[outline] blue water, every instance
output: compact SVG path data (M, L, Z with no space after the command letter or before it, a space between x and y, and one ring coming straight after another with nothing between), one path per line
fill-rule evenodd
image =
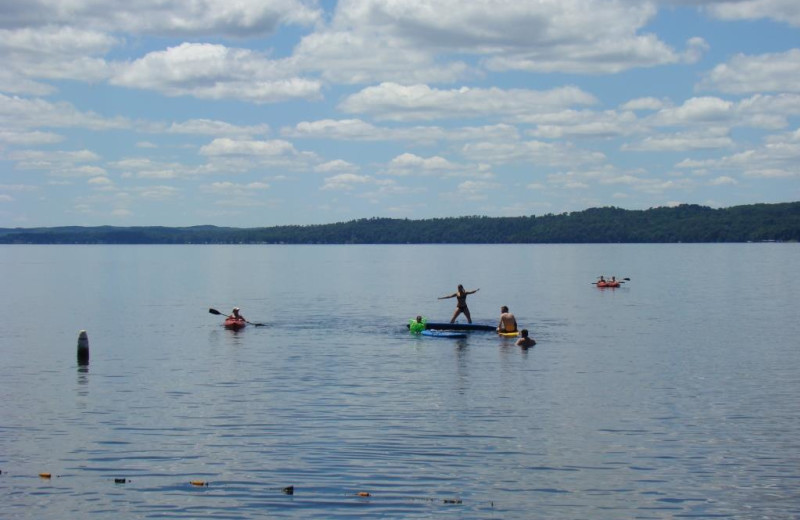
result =
M354 518L493 518L594 519L727 518L780 519L800 517L800 281L798 244L675 245L395 246L0 246L2 285L0 336L0 518ZM475 322L494 323L506 304L539 343L528 351L488 332L470 333L466 339L411 337L404 326L417 313L437 321L448 321L456 302L436 298L452 293L459 283L479 291L467 299ZM250 321L266 324L236 332L224 330L209 306L227 312L236 304ZM76 365L77 334L88 330L91 358L87 367ZM598 289L590 284L600 274L631 278L620 289Z

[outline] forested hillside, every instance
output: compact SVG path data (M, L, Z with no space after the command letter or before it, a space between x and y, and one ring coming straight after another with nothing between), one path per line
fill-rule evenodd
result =
M253 228L227 228L211 226L179 227L111 227L0 228L0 243L9 244L212 244L251 243L324 244L485 243L652 243L699 242L800 241L800 202L774 204L758 204L719 209L691 205L643 210L627 210L610 207L553 215L518 217L485 217L477 216L416 220L380 218L363 219L334 224Z

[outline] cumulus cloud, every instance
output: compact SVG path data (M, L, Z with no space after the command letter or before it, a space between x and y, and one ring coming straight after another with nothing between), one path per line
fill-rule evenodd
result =
M271 35L282 24L310 25L319 22L322 12L314 2L301 0L198 0L190 2L178 0L138 0L134 3L124 0L74 0L67 2L60 0L30 0L14 4L14 9L4 9L2 25L7 26L31 26L64 25L99 28L105 31L178 36L213 34L235 37Z
M265 124L244 126L232 124L224 121L205 119L192 119L181 122L173 122L164 130L168 133L196 135L233 136L245 136L263 135L269 133L269 125Z
M607 138L631 134L640 130L640 124L635 114L630 111L619 112L615 111L605 111L601 112L593 111L564 110L560 112L530 117L530 122L536 123L536 128L528 133L534 137L551 139L572 138Z
M338 191L351 191L358 185L370 184L374 182L374 178L370 176L351 173L344 173L325 178L323 186L320 188L321 190Z
M286 137L327 139L353 141L403 141L424 144L431 144L443 141L502 140L514 140L519 138L519 131L515 126L503 123L491 125L445 128L437 126L380 126L366 122L360 119L346 119L340 120L324 119L326 120L300 122L294 127L286 127L281 130L281 134Z
M792 49L785 52L750 56L742 54L735 55L728 63L718 65L706 75L700 83L699 88L734 94L744 94L758 92L800 92L800 49ZM800 1L795 4L800 6Z
M383 83L377 86L368 87L346 98L338 107L346 113L368 113L379 119L400 121L479 117L515 117L522 118L534 113L550 112L574 105L589 105L598 102L593 96L576 87L562 87L544 91L538 91L521 89L479 88L462 88L446 90L433 88L420 84L408 86L395 83Z
M131 122L122 117L107 118L92 112L81 112L69 103L65 102L54 103L41 99L5 95L0 92L0 125L7 128L16 129L24 129L45 127L54 128L84 128L94 130L123 129L131 126Z
M306 37L297 48L297 59L309 67L319 67L326 78L332 81L348 83L382 82L454 82L480 73L480 68L497 71L561 72L607 74L629 69L679 62L682 56L655 35L640 32L658 12L654 3L593 0L548 0L536 2L477 0L465 3L459 0L445 0L431 3L421 0L398 2L383 0L339 0L332 20L327 26ZM477 67L457 58L466 55L473 55L483 59ZM694 39L689 42L689 53L694 59L700 44Z
M725 171L736 172L747 177L769 179L800 178L800 170L797 165L800 164L800 129L795 131L767 137L761 146L755 147L730 155L717 158L700 160L686 159L676 164L677 168L707 171Z
M184 43L164 50L152 52L132 62L118 65L117 71L110 81L113 85L157 91L169 96L191 96L203 99L238 99L255 103L269 103L297 98L304 99L316 99L320 96L321 85L319 81L298 77L286 60L271 60L259 53L248 49L231 48L217 44Z
M648 136L637 142L624 145L623 150L644 152L649 151L680 151L729 148L734 145L734 140L730 137L728 127L709 128L698 131L681 132Z
M21 150L9 153L7 157L15 162L18 169L27 170L42 171L50 175L60 177L90 177L107 174L103 168L89 163L95 163L101 159L98 155L88 150L64 151Z
M606 158L604 154L600 152L579 149L569 144L559 143L551 143L535 140L529 141L498 143L487 142L469 143L461 147L464 156L476 162L483 162L497 165L525 163L535 164L539 166L553 166L597 164L605 162Z
M60 80L67 79L83 81L97 81L104 80L112 73L108 63L101 57L117 44L118 40L106 34L92 30L84 30L71 27L47 26L35 29L28 27L8 29L0 29L0 54L3 58L3 69L0 73L0 89L9 93L44 95L54 92L55 88L38 80Z
M737 1L725 1L711 4L706 8L712 15L725 20L752 20L766 18L785 23L795 27L800 27L800 4L795 0L739 0Z
M358 170L359 166L350 162L342 160L333 160L316 166L313 170L317 173L329 174L336 172L354 172Z

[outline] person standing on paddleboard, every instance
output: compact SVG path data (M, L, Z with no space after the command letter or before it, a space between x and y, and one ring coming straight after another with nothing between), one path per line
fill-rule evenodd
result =
M450 323L454 323L458 316L463 313L471 325L472 322L470 314L466 301L467 295L476 293L479 289L468 291L464 289L463 285L459 284L456 293L442 297L437 298L442 299L457 298L457 306Z

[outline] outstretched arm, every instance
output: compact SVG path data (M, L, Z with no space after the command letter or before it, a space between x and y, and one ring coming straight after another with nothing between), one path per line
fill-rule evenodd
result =
M455 293L452 294L447 296L440 297L437 299L444 299L453 298L457 296L457 294Z
M466 294L473 294L479 291L479 289L479 288L472 291L467 291Z

